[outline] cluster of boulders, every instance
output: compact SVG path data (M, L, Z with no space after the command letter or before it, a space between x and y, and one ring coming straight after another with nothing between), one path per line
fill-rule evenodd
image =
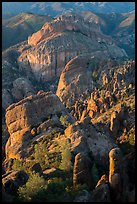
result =
M89 55L82 55L74 58L67 64L60 77L58 88L56 93L64 104L71 110L71 114L78 120L81 118L83 111L87 110L88 115L93 119L97 114L101 114L105 112L109 109L113 107L120 100L124 100L124 97L130 96L134 92L135 80L134 73L135 65L135 61L129 61L124 65L120 66L112 64L112 65L106 61L107 65L101 65L104 67L98 67L98 73L97 82L99 85L96 84L93 79L92 74L94 72L94 68L92 66L93 61L95 56L96 61L100 56L100 60L102 57L102 64L103 62L103 53L101 57L99 52L95 53L94 52L94 57ZM88 64L88 66L85 65ZM85 67L85 69L82 68Z
M96 130L91 121L91 117L88 116L86 109L82 111L81 120L78 122L72 117L56 95L50 92L46 93L41 91L34 95L30 96L24 99L19 102L8 107L6 111L6 122L10 136L6 145L6 159L4 165L3 174L4 172L3 181L4 195L6 193L10 194L8 184L15 189L15 194L16 194L18 187L24 184L28 178L22 182L18 182L18 172L12 170L13 159L27 159L29 156L28 150L33 142L42 137L46 137L45 133L50 131L54 126L62 128L62 124L57 115L67 115L73 123L68 125L68 127L64 127L64 138L68 138L71 146L71 151L74 156L73 177L73 185L74 189L78 185L86 184L90 190L89 192L86 190L81 192L79 196L76 197L74 202L78 202L82 200L94 202L109 202L113 200L119 201L128 200L128 193L131 197L131 192L129 193L127 188L124 187L129 185L128 184L126 173L124 171L125 168L122 163L123 159L120 150L112 139L106 134L100 133ZM100 177L101 178L96 185L95 183L91 169L93 168L94 163L101 166L106 166L106 170L109 163L109 175ZM120 109L117 117L111 117L111 131L115 130L118 123L114 120L123 121L124 116L126 118L126 108L124 107ZM39 163L35 163L30 169L32 171L39 172L41 176L43 172ZM88 156L92 151L92 157ZM31 151L35 151L32 148ZM107 158L109 153L109 159Z

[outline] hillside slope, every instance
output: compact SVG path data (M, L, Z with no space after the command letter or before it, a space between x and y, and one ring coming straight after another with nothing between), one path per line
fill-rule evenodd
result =
M41 28L45 22L48 22L52 20L52 18L48 16L37 15L28 13L22 13L7 19L3 19L2 22L2 49L5 49L9 47L25 40L27 40L28 36L35 32Z
M4 13L7 12L13 12L13 10L15 14L17 14L21 12L31 12L37 14L50 15L54 17L55 16L68 12L75 12L79 13L81 11L87 11L105 13L109 13L114 12L118 13L123 12L129 12L135 10L135 3L133 2L22 2L24 3L16 2L3 2L2 7Z

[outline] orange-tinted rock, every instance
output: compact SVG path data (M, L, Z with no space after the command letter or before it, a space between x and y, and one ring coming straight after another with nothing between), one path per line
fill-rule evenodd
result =
M66 64L68 62L73 58L77 56L82 53L90 53L95 51L102 50L105 52L106 49L102 46L98 39L104 42L107 47L109 52L113 55L120 57L125 56L125 52L113 44L111 38L103 34L100 30L99 25L94 22L90 22L86 20L78 14L68 13L69 14L64 14L56 18L52 21L46 24L37 32L28 38L28 44L31 45L31 48L26 50L19 56L18 61L21 69L28 71L28 73L31 69L35 76L38 81L47 81L51 79L55 76L60 76L60 75Z
M108 179L107 181L106 175L103 175L99 181L98 182L95 188L92 193L93 198L94 202L111 202L110 192L108 184Z
M113 148L109 153L109 183L111 194L112 201L113 200L117 202L120 201L118 202L126 201L128 196L128 188L127 190L128 184L126 172L126 167L124 163L123 164L122 154L121 150L118 148Z
M93 187L93 179L91 174L91 170L92 164L88 157L86 157L88 156L81 153L78 153L75 157L74 167L73 172L73 186L76 187L76 185L81 184L87 184L90 188Z
M94 117L95 113L98 112L98 107L96 103L92 98L91 100L89 100L87 108L87 111L89 111L89 115L90 117Z
M30 142L32 138L36 135L36 128L32 133L32 129L37 127L52 114L53 115L57 113L62 111L66 111L65 107L64 107L57 96L51 93L46 93L42 92L44 93L39 93L36 95L27 97L19 102L12 105L6 110L6 122L10 136L6 145L6 156L9 158L20 158L22 153L23 153L23 148L27 146Z
M79 152L88 152L89 150L87 146L86 137L83 130L81 129L80 125L75 123L75 124L68 126L65 130L65 136L71 140L71 148L75 155L76 154Z

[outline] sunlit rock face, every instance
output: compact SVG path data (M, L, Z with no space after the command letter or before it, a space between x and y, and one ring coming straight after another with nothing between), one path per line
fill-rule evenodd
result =
M26 50L22 53L18 59L19 64L21 70L25 70L27 72L32 71L38 81L47 81L51 79L56 76L60 76L61 73L67 62L68 62L73 58L83 53L90 53L99 50L103 51L108 50L110 55L117 57L121 57L126 56L126 53L121 49L116 46L112 41L111 37L106 36L101 32L98 24L94 18L93 21L89 21L77 14L69 13L60 16L51 22L44 25L41 30L38 31L28 38L28 44L31 45L31 48Z
M35 130L32 128L36 128L47 118L52 114L53 115L59 112L66 111L66 109L55 94L42 92L43 93L40 92L39 91L37 95L30 96L22 100L17 103L15 103L8 107L6 111L6 122L10 136L7 143L6 144L6 157L9 158L21 158L23 154L23 150L31 143L31 141L34 137L33 131L31 130Z

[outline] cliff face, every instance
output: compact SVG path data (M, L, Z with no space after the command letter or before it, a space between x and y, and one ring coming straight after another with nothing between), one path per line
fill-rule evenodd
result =
M56 94L65 105L72 110L74 108L75 108L74 112L78 112L78 109L76 108L76 104L79 100L83 105L82 99L84 101L89 100L87 108L87 111L89 111L91 117L95 114L92 112L98 112L102 113L108 108L113 106L115 100L123 99L127 94L130 95L135 91L131 90L134 89L135 81L134 73L135 73L135 61L130 61L118 67L118 63L110 58L108 59L109 53L97 51L91 54L80 55L74 58L68 62L61 74Z
M38 81L47 81L51 79L55 76L60 76L61 72L68 61L82 53L90 53L94 51L101 50L103 51L108 50L108 53L114 57L119 57L119 58L127 56L125 52L119 48L113 43L111 38L103 34L100 30L99 25L94 18L93 21L86 20L81 16L77 14L69 13L58 17L50 23L46 23L42 28L42 29L28 38L28 44L31 45L31 48L25 51L19 56L18 60L20 67L22 70L26 67L32 71Z
M34 137L34 133L37 134L36 130L39 125L46 120L47 120L50 115L54 115L59 112L64 111L66 110L56 95L49 93L40 92L36 95L27 97L23 100L8 107L6 111L6 122L10 136L8 141L6 145L6 154L8 158L20 158L23 154L23 149L28 146Z
M103 55L107 58L115 58L114 59L126 57L125 51L116 46L110 36L104 35L101 31L102 26L106 26L106 22L96 15L88 12L85 14L76 14L70 13L62 15L50 22L45 24L42 29L30 36L27 41L12 47L8 49L3 52L2 60L3 88L3 107L4 109L14 102L17 102L22 99L42 89L42 90L47 91L51 90L55 92L56 87L54 83L56 79L56 85L58 79L67 63L72 59L80 55L84 54L86 55L90 53L92 57L94 52L100 52L99 56ZM25 82L25 86L23 89L23 95L20 91ZM50 84L45 83L45 81L50 81ZM54 88L49 86L53 84ZM27 78L24 83L24 78ZM20 79L17 78L22 78L22 82Z
M7 19L2 19L2 33L3 37L2 42L2 49L7 49L7 48L16 44L25 41L23 40L27 40L28 36L37 31L43 26L43 24L52 20L52 18L48 16L45 16L27 13L22 13Z

